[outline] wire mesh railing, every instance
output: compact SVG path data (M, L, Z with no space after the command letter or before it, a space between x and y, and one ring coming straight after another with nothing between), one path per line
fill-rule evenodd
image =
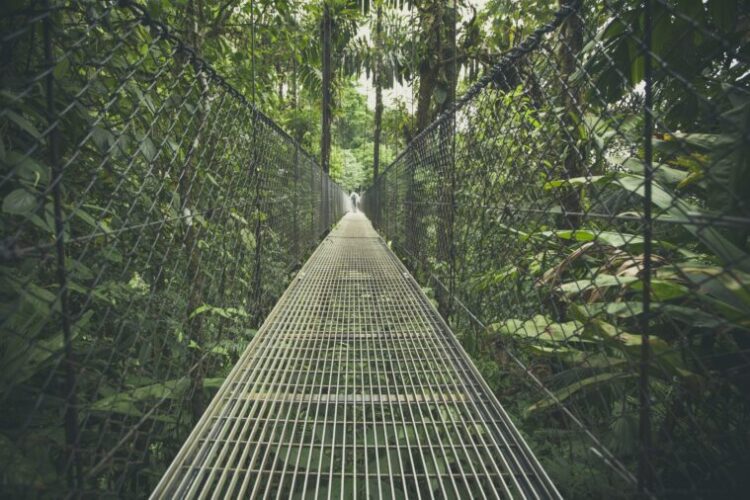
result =
M630 497L634 495L737 497L747 490L750 461L750 258L747 253L750 230L748 139L750 105L746 3L731 1L684 2L648 1L565 2L553 20L505 55L500 63L413 141L362 196L365 211L423 284L432 289L441 311L471 353L563 495L578 498Z
M0 255L1 304L0 375L0 497L142 497L150 492L219 385L298 266L330 224L342 215L348 199L308 155L284 132L230 86L167 29L130 2L31 2L28 8L12 12L13 5L2 6L0 141L2 216Z

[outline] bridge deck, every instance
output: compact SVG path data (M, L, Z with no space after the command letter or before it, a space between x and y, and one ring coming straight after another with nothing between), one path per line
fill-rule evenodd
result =
M323 242L300 271L241 358L154 492L154 497L227 498L377 498L558 497L556 490L427 297L362 214L348 214Z

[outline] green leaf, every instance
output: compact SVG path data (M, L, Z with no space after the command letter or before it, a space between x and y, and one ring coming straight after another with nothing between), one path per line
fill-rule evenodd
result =
M666 186L673 187L679 186L687 180L689 172L677 169L664 164L653 163L652 168L654 179L658 182ZM638 158L630 157L623 159L619 159L611 156L610 160L615 164L625 168L632 173L639 175L644 175L645 171L644 161Z
M189 316L189 319L193 319L195 317L206 312L211 311L212 307L212 306L205 304L203 304L195 309Z
M46 185L49 180L49 168L40 164L35 160L27 155L22 154L15 151L11 151L7 153L5 160L10 168L14 170L19 177L33 183L36 187L39 183Z
M665 304L660 307L656 308L662 315L669 318L673 321L678 321L686 325L690 328L708 328L713 329L724 328L729 326L746 329L750 327L731 323L725 318L705 312L695 307L691 307Z
M25 189L21 188L13 191L4 198L2 205L2 211L5 213L19 215L28 215L34 212L37 205L37 199L35 195Z
M32 124L29 120L22 116L10 110L6 110L6 116L12 121L20 128L36 139L41 141L42 137L40 133Z
M641 314L643 309L643 303L639 301L624 301L622 302L594 303L582 305L575 305L576 316L579 320L584 321L589 318L594 318L603 314L620 318L629 318L637 316Z
M149 406L153 406L152 400L164 400L180 398L186 392L190 385L190 380L187 376L176 380L171 380L161 383L150 384L110 395L95 402L90 407L91 411L116 413L136 417L141 417L145 414L139 408L138 403L149 402ZM153 416L151 417L162 421L165 417ZM208 379L213 385L216 379Z
M581 353L581 351L572 348L559 345L552 346L534 345L530 345L528 349L538 355L559 356L577 355Z
M123 261L123 257L121 253L113 246L108 246L103 248L101 252L103 257L108 260L115 263L120 263Z
M549 236L553 235L562 239L580 241L582 242L595 241L618 248L630 245L642 245L644 241L641 236L621 232L605 231L598 231L582 229L576 230L564 230L546 231L538 234Z
M563 186L573 186L588 185L606 178L606 176L592 176L590 177L576 177L568 179L561 179L549 181L544 184L544 189L547 190Z
M52 337L36 341L31 345L21 341L15 343L15 348L6 350L0 360L0 392L4 392L10 388L27 380L46 367L53 358L60 354L65 344L63 333L59 332ZM94 311L87 311L71 328L72 339L76 338L89 323Z
M533 404L526 409L526 413L532 413L548 409L557 406L558 402L562 402L574 395L580 391L590 389L601 384L624 380L637 377L638 373L610 372L600 374L580 380L563 388L553 393L554 397L547 397Z
M660 301L666 301L682 297L689 294L690 290L685 286L670 280L652 279L651 282L651 295L653 300ZM641 291L643 290L643 283L639 281L629 286L634 290Z
M595 278L578 280L561 284L559 288L564 294L574 295L592 289L596 289L614 287L622 287L639 281L639 278L631 276L618 276L606 274L598 274Z
M218 378L205 378L203 381L203 387L209 389L217 389L221 387L225 380L225 378L220 377Z
M116 140L114 136L111 132L100 126L96 126L91 129L92 138L98 150L102 153L107 153Z
M74 211L72 215L78 218L94 229L98 229L99 227L96 220L88 213L82 209L79 209Z
M661 280L666 279L687 282L693 288L692 297L716 310L727 320L746 327L750 326L750 317L747 312L750 308L750 275L737 270L728 271L722 267L697 264L686 264L661 267L657 272L657 277Z
M220 189L221 189L221 187L214 177L210 172L206 172L206 177L209 181L211 184Z
M70 257L66 257L65 261L68 271L78 279L84 280L88 280L93 279L95 275L93 271L87 266L78 260L74 259Z
M587 333L604 340L614 341L625 346L641 346L643 337L641 335L629 333L618 327L602 320L595 319L587 322L586 327ZM667 344L664 341L651 337L650 342L652 348L657 348L661 350L667 348Z
M640 44L639 44L632 40L628 40L627 44L630 55L630 84L634 86L641 82L643 80L645 72L645 61Z
M583 327L582 323L575 321L559 323L544 315L536 315L531 320L525 321L514 319L510 319L504 322L491 325L490 329L501 334L519 337L559 342L578 338Z
M139 149L145 158L148 162L152 162L156 156L158 151L153 143L149 137L144 137L141 142Z
M710 152L718 148L732 147L736 139L730 135L724 134L692 133L683 133L675 132L672 136L678 140L675 147L684 148L684 144L680 144L681 141L691 146L702 149L706 152Z
M53 76L57 79L64 79L67 73L70 66L70 61L68 57L65 57L58 61L53 70Z
M724 262L731 263L746 272L750 272L750 256L741 250L721 235L719 231L709 225L686 222L681 226L698 238L702 243ZM667 191L657 183L652 183L652 202L671 216L683 220L687 217L708 215L703 211L681 199L676 197ZM632 175L625 175L617 178L613 184L644 198L644 178Z

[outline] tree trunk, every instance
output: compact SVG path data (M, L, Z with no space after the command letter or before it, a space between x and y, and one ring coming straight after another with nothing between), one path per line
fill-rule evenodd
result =
M275 66L276 73L278 78L277 92L280 106L283 107L284 99L284 87L283 85L284 81L284 77L281 64L277 63Z
M322 119L321 142L321 167L326 174L329 172L330 166L331 134L332 104L332 49L331 45L332 31L332 22L329 5L324 1L322 28L322 87ZM328 205L328 184L324 175L321 179L322 200L321 213L323 220L323 230L327 230L330 225Z
M560 50L562 91L565 113L563 118L568 135L563 140L567 142L564 163L564 175L567 179L583 176L584 160L578 140L578 120L572 117L582 115L580 90L577 86L570 84L569 80L576 70L577 66L576 59L583 46L583 24L579 12L574 13L567 18L563 24L561 32L561 43ZM564 222L571 230L580 227L582 207L580 189L571 186L567 188L562 197L562 203L564 211ZM573 5L577 0L560 0L561 5Z
M197 163L196 158L203 143L203 137L208 113L202 107L198 112L198 126L192 143L186 157L178 184L178 188L182 204L181 212L185 217L186 226L184 240L186 264L187 306L186 312L187 320L186 328L187 338L203 347L203 315L191 317L193 312L203 304L203 275L201 271L201 250L198 243L200 239L199 228L193 223L192 216L197 209L193 202L193 184L197 177ZM191 357L191 364L194 368L191 374L191 412L195 422L199 419L205 408L203 385L205 367L200 357L199 350L193 350ZM187 6L188 37L196 54L200 56L202 38L199 27L202 19L202 2L191 2ZM204 93L207 88L207 83L202 75L197 75Z
M419 64L419 86L417 98L416 125L415 135L425 129L431 122L434 116L432 109L432 98L437 86L440 69L440 60L442 53L442 4L443 0L434 0L419 11L421 34L421 38L429 42L427 52L422 58Z
M419 86L417 100L416 125L415 135L424 130L431 122L433 117L431 110L432 95L436 86L438 71L438 67L431 67L427 61L420 64L419 77Z
M330 164L331 133L332 95L331 87L332 83L332 49L331 45L332 29L332 23L330 11L328 3L324 1L322 24L321 28L322 40L322 108L321 151L321 166L324 172L328 173Z
M442 8L442 20L441 27L444 32L441 56L442 54L441 66L447 85L446 94L445 99L440 106L440 111L444 111L451 108L456 99L456 91L458 79L458 54L456 41L457 31L456 25L457 17L456 9L452 4Z
M447 273L444 284L448 288L436 294L439 312L447 321L452 314L456 271L454 222L456 217L456 209L455 196L456 192L455 145L454 141L455 127L455 117L451 116L440 124L437 132L442 151L439 167L442 181L438 193L439 205L442 209L440 216L438 251L439 260L446 263ZM456 41L456 24L457 18L456 5L450 0L440 0L446 3L440 5L440 22L439 29L441 42L439 46L441 79L437 82L442 93L442 102L438 102L438 112L448 112L455 104L458 75L458 55Z
M291 65L292 63L292 69L290 87L290 99L291 108L296 111L298 107L298 98L297 75L297 63L296 58L292 58Z
M382 52L383 48L382 39L382 7L379 5L376 12L376 19L375 42L377 56L375 72L375 93L374 140L373 163L373 179L377 178L379 173L380 153L380 147L382 124L383 106L382 97L383 75Z

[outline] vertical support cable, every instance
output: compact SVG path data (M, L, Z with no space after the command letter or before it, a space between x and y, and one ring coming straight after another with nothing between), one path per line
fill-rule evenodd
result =
M55 61L52 44L52 26L51 22L52 10L48 1L44 2L46 13L43 24L44 49L46 72L45 78L47 119L50 126L48 140L48 152L50 164L54 211L56 258L57 262L57 276L60 289L61 321L64 342L63 363L65 374L65 393L66 407L64 416L66 445L69 455L65 467L69 485L74 492L82 487L82 472L79 453L79 435L77 405L75 364L72 343L72 332L64 242L64 220L62 202L62 182L63 172L60 164L59 151L59 124L55 104L55 90L54 73ZM73 471L69 471L72 463Z
M382 129L383 103L382 86L384 69L382 52L383 52L382 18L383 12L382 5L382 1L378 0L376 11L375 40L375 45L377 53L375 61L374 82L375 80L375 120L373 162L373 181L377 178L380 172L380 156ZM369 214L377 220L377 191L374 191L376 209L374 214Z
M316 210L315 181L315 170L311 163L306 162L310 169L309 178L310 176L309 195L309 202L310 226L310 239L309 243L318 237L316 218Z
M452 313L455 289L456 259L456 249L454 228L457 209L455 192L457 187L456 182L456 123L457 112L451 112L451 125L450 182L450 204L449 227L449 251L450 263L449 268L448 315ZM455 59L457 52L457 20L458 16L457 5L457 0L453 0L453 7L452 14L450 18L451 26L451 36L449 41L454 60L451 64L457 66ZM451 71L453 81L449 82L451 97L451 106L455 105L458 76L458 68L456 67ZM449 322L449 316L445 319Z
M252 152L251 159L251 174L255 179L254 209L256 222L254 231L255 243L255 257L253 277L253 320L257 325L262 317L261 299L263 295L261 290L262 286L262 222L261 201L263 176L258 160L258 143L257 139L258 129L261 123L257 110L256 99L255 60L255 26L254 1L250 0L251 41L251 88L253 125L251 143Z
M406 201L405 206L406 216L404 222L404 231L400 232L404 235L404 242L408 255L413 259L410 263L412 267L416 264L415 256L419 255L419 250L417 240L417 229L416 214L417 210L415 204L413 203L415 195L415 182L417 162L412 159L413 153L409 152L409 157L407 163L407 169L408 175L406 181L407 182L404 196Z
M253 107L256 107L256 92L255 69L255 28L254 5L254 0L250 0L250 7L251 41L251 96Z
M299 222L298 218L299 204L299 145L295 143L294 146L294 178L292 200L293 235L292 236L293 256L296 260L301 257L300 245Z
M411 66L410 71L412 78L410 85L411 98L410 103L410 117L411 125L409 134L411 138L416 135L416 120L414 108L415 95L414 78L418 71L416 48L416 44L415 27L418 21L417 16L414 14L415 10L415 6L413 2L409 3L410 17L410 35L412 43L411 44L411 56L410 60ZM407 147L409 146L410 138L405 141Z
M256 137L257 135L256 129L260 122L254 109L253 113L254 119L252 145L253 150L252 159L252 169L251 173L255 178L254 208L255 214L255 228L254 232L255 242L255 257L253 277L254 313L255 322L259 322L262 317L261 302L263 293L261 292L262 284L262 241L263 233L262 228L263 224L262 203L261 205L262 192L263 174L256 155L257 143Z
M652 34L652 9L651 0L644 0L644 34L643 45L645 90L644 107L644 127L643 131L644 149L644 211L643 224L644 242L643 273L642 277L643 287L641 326L642 343L640 353L639 396L640 409L639 422L639 456L638 485L639 495L644 498L652 488L651 427L649 380L650 348L649 338L651 298L652 250L652 181L653 171L652 158L653 154L652 141L654 127L653 116Z

